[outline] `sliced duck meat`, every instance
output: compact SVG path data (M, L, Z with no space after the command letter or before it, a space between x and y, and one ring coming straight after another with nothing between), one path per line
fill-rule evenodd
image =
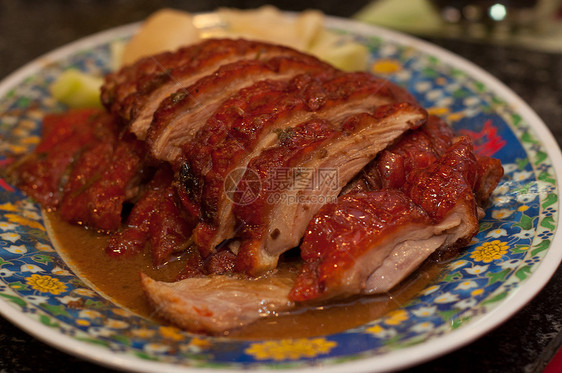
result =
M130 136L99 139L97 144L92 145L81 153L79 158L74 162L73 167L63 188L63 196L59 207L59 211L62 219L69 222L107 231L115 231L120 227L122 218L121 214L124 202L133 197L138 191L139 185L143 181L144 157L146 151L145 144Z
M401 188L406 181L407 175L413 170L427 167L444 154L448 147L452 144L454 133L450 126L438 117L431 115L426 123L418 128L410 131L402 136L399 141L384 150L353 179L344 189L343 194L358 192L365 192L373 190L378 190L384 187L391 188Z
M412 272L426 258L438 248L466 245L478 230L478 211L473 191L477 177L478 164L469 139L461 136L442 157L426 168L413 170L408 177L402 189L386 189L365 193L350 194L340 197L337 203L325 205L311 221L301 245L301 254L305 264L291 292L290 299L297 301L317 300L362 293L370 293L386 291Z
M484 206L489 199L498 184L503 176L504 170L499 159L482 156L478 156L478 176L475 188L475 196L477 201L480 206Z
M453 143L443 156L426 168L412 170L409 174L403 189L408 196L428 213L430 217L438 221L442 220L457 203L459 198L465 198L469 200L474 200L473 192L476 186L478 174L478 163L477 158L473 152L472 142L467 136L462 136L455 139Z
M426 124L406 134L395 144L386 149L373 161L362 170L345 188L342 194L378 190L384 187L393 188L401 188L406 181L408 174L413 170L427 167L444 154L445 150L452 144L455 135L451 127L438 117L430 116ZM478 206L483 206L489 198L503 175L503 169L499 160L494 158L477 155L478 169L478 174L474 192Z
M142 287L159 315L183 328L217 334L294 307L299 302L314 302L357 294L373 294L387 291L411 273L432 253L467 244L478 230L478 217L504 172L498 160L475 155L469 137L455 137L450 128L436 116L429 116L403 88L365 72L345 73L303 53L285 47L245 40L209 39L198 44L139 60L106 77L101 97L107 111L75 111L45 118L44 137L34 153L14 163L11 180L49 209L58 209L62 220L113 233L106 250L109 255L125 256L149 250L155 268L177 258L184 267L174 283L163 283L142 275ZM276 267L281 254L300 245L302 261L290 261L291 271Z
M234 176L234 184L238 181L232 171L245 168L249 161L260 154L262 150L276 144L278 131L285 131L306 121L314 119L327 119L336 123L356 114L373 112L378 106L389 104L403 98L401 89L384 80L365 73L327 73L320 76L300 75L289 81L261 81L235 95L223 103L192 141L185 146L180 175L185 195L184 202L187 208L200 214L201 222L194 231L195 242L200 246L205 257L224 239L232 237L234 225L224 223L233 222L231 208L232 204L225 195L224 180Z
M249 163L247 171L238 184L238 196L248 195L247 187L253 185L259 188L250 192L253 199L250 203L234 200L234 212L237 222L236 237L242 242L238 251L236 270L257 275L276 266L279 255L298 244L314 214L325 204L336 199L342 188L380 151L406 131L425 123L426 113L420 107L408 104L395 104L378 107L371 115L365 113L353 115L336 124L326 121L310 121L291 129L280 138L278 145L265 150ZM259 182L253 182L256 174Z
M193 138L196 132L205 125L206 121L219 107L222 102L240 90L262 80L288 80L297 75L305 73L316 74L323 72L335 70L328 65L319 61L313 57L296 55L298 56L278 56L268 59L262 58L258 60L243 60L221 66L217 71L202 78L189 87L180 89L162 101L154 115L153 121L148 130L147 137L153 156L157 159L174 162L181 152L181 146Z
M148 184L145 190L133 207L122 229L111 237L105 251L112 256L127 256L142 253L147 247L152 257L154 266L158 267L170 260L172 254L186 251L195 221L193 217L189 216L185 210L181 209L181 204L172 185L173 179L173 172L169 166L164 165L156 173L153 178Z
M40 142L33 152L28 154L11 165L6 175L10 182L40 203L43 207L55 211L59 206L62 196L62 191L74 162L84 149L97 143L103 138L115 136L117 125L113 117L94 109L81 109L59 114L49 114L43 119L42 136Z
M123 133L116 117L105 112L84 109L71 111L67 113L50 115L45 118L42 141L30 155L15 164L11 173L17 186L40 202L44 208L59 211L63 220L105 231L113 231L120 227L122 206L125 201L134 199L139 192L147 164L145 160L145 144L126 133Z
M292 308L294 304L288 297L289 292L293 284L293 276L273 275L252 279L237 276L219 275L188 278L177 282L169 283L154 280L142 274L142 284L149 301L153 304L155 312L161 317L187 330L211 333L218 333L245 325L264 317Z
M210 75L222 65L245 59L265 59L282 55L288 55L300 56L305 54L286 47L253 41L224 39L208 39L196 45L182 48L174 52L167 52L142 59L133 64L107 76L102 87L102 101L108 110L119 115L128 123L132 132L136 134L139 139L144 139L154 113L162 100L176 92L182 92L202 77Z

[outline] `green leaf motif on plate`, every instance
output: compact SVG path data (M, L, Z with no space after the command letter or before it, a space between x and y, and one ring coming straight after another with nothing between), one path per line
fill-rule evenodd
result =
M529 248L529 246L527 245L517 244L513 246L511 250L513 254L517 254L527 252Z
M440 64L440 62L439 58L438 58L434 56L430 55L427 59L430 64Z
M532 218L526 215L527 214L522 214L519 222L514 224L514 226L519 227L523 230L529 230L533 228L533 224L537 217Z
M461 70L454 68L452 69L451 70L451 75L458 78L461 77L465 76L465 73Z
M112 339L119 343L129 346L131 346L132 345L131 340L127 337L123 335L114 335L110 337Z
M547 249L550 245L551 241L549 240L544 240L537 244L531 252L531 255L534 256L543 251Z
M17 281L9 284L9 286L13 289L17 291L27 291L29 290L29 286L28 285L21 282L21 281Z
M439 74L438 73L435 69L431 68L426 68L424 69L423 70L423 74L427 76L428 77L433 78L437 78Z
M443 281L448 282L450 282L461 279L462 278L462 274L459 272L455 272L447 275L443 278Z
M512 114L511 118L512 120L513 125L517 127L518 126L521 124L522 118L519 114Z
M470 92L468 90L464 89L459 89L453 92L453 97L459 99L465 98L470 96Z
M419 336L417 337L411 338L406 340L406 341L399 344L397 345L401 348L405 348L410 347L416 345L425 341L425 339L423 336Z
M505 103L506 102L502 99L496 96L493 96L492 98L492 102L495 104L500 105L504 105Z
M486 304L485 305L497 302L502 300L509 294L507 293L509 292L505 291L488 299L482 302L482 304Z
M440 311L439 314L443 319L447 321L452 319L458 312L458 310L456 309L450 309L452 310L444 311Z
M552 193L551 193L549 194L548 194L544 201L542 205L543 210L544 209L550 206L558 201L558 198L556 194Z
M53 305L45 303L43 303L39 305L48 312L52 314L54 316L64 316L69 317L72 316L68 313L63 305Z
M522 281L526 279L529 275L531 272L531 267L528 265L525 266L521 268L515 273L516 277Z
M32 258L33 261L44 264L49 263L53 261L51 256L47 255L34 255Z
M451 325L452 329L456 329L468 321L470 321L471 317L467 316L462 317L456 318L451 322Z
M505 269L501 271L494 273L487 273L486 276L490 279L489 282L490 285L495 283L496 282L500 281L504 281L507 276L510 272L510 269Z
M486 231L490 229L495 225L491 222L481 222L479 226L479 232L480 232Z
M487 89L485 84L481 82L477 81L478 82L474 82L474 83L476 87L477 91L481 93L486 91Z
M61 325L59 323L55 322L52 321L51 318L45 315L41 315L39 319L42 324L49 327L57 328Z
M104 302L98 301L94 301L90 299L87 299L85 303L85 305L89 308L99 309L103 309L106 308L106 304Z
M24 300L16 296L5 294L0 293L0 297L1 296L11 302L21 307L22 308L24 308L27 304Z
M22 97L17 100L17 106L20 108L27 108L30 104L31 100L30 99L26 97Z
M137 351L136 353L135 351L135 356L139 357L140 358L145 360L156 361L159 359L144 352L138 351Z
M109 343L100 339L97 339L85 337L76 337L74 338L80 341L85 342L96 345L100 345L104 347L109 347Z
M544 162L547 157L548 157L547 153L542 151L538 151L536 154L535 166L537 166Z
M528 163L529 163L529 159L527 158L517 158L515 161L517 164L520 170L523 170Z
M528 132L524 132L522 136L521 137L521 141L524 142L532 144L538 144L539 142Z
M542 172L538 177L539 180L553 184L555 184L556 180L554 179L552 175L547 172Z
M540 226L541 226L550 230L554 230L555 229L554 220L552 216L547 216L541 221Z

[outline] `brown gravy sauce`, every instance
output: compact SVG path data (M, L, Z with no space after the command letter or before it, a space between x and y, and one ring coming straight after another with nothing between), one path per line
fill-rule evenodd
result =
M71 225L61 220L56 213L44 213L46 225L53 244L65 262L89 285L114 302L142 316L164 323L155 316L145 297L141 288L139 273L142 272L159 281L172 281L185 264L179 259L158 269L152 267L150 255L141 254L125 258L113 258L104 253L108 236L97 233L79 226ZM354 298L315 307L298 308L290 312L264 318L252 324L239 329L224 334L236 339L262 339L301 338L331 334L359 326L380 317L390 311L401 307L410 299L419 293L426 285L440 274L444 264L426 261L420 268L389 293L375 296L359 296Z

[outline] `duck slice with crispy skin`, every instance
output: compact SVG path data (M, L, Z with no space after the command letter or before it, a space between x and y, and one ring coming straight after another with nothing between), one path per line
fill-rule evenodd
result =
M218 333L243 326L253 322L260 318L270 316L276 313L290 309L295 305L288 297L289 292L293 284L293 276L267 276L251 279L242 277L223 275L218 275L203 277L194 277L171 283L156 281L145 275L141 275L142 286L156 313L161 317L187 330L211 333Z
M201 78L213 74L220 66L241 60L255 60L266 59L276 56L307 56L302 53L286 47L254 41L225 39L209 39L197 44L182 48L173 52L166 52L141 59L133 64L124 67L118 71L107 75L101 91L102 102L109 111L122 117L139 139L144 139L155 112L162 101L177 92L181 93ZM314 60L328 68L327 64L321 62L313 57L306 57Z
M221 103L240 90L262 80L288 80L297 75L305 73L316 74L323 72L335 71L333 68L311 56L301 55L283 56L268 57L263 55L258 59L242 60L220 66L216 71L203 77L190 86L185 87L170 95L161 102L155 112L146 136L153 156L157 159L174 162L181 152L182 145L192 139L219 107Z
M404 185L407 175L413 170L427 167L444 154L452 142L455 135L452 129L448 124L438 117L430 115L426 123L415 130L406 133L395 143L385 149L354 178L343 190L341 194L346 194L376 190L383 188L400 188Z
M403 133L424 123L426 119L426 112L417 106L404 103L377 107L372 114L362 113L349 116L339 123L312 120L293 128L279 140L278 144L267 149L249 163L247 171L239 183L239 188L251 184L255 174L259 176L258 189L254 191L255 199L249 203L234 202L234 213L237 219L237 236L241 243L237 256L236 270L257 275L276 266L279 255L293 247L297 246L314 214L325 204L336 199L342 188L368 163L383 149Z
M132 208L125 222L124 226L109 239L106 249L108 255L116 257L138 254L148 248L152 258L153 265L157 267L162 265L171 259L171 255L186 251L195 220L183 210L172 185L173 180L173 172L168 165L163 165L156 172Z
M43 135L41 141L34 151L16 162L8 172L12 182L40 203L47 210L58 210L63 220L95 229L107 231L116 231L120 226L123 203L137 196L146 177L147 165L145 144L139 141L127 132L123 132L117 117L106 112L93 109L77 109L64 113L47 115L44 120Z
M290 296L292 300L301 301L324 299L353 294L383 292L388 290L408 275L432 253L439 248L461 246L467 244L478 231L478 210L473 191L477 181L478 165L476 157L472 152L472 143L467 137L461 137L447 150L443 156L424 169L416 169L411 171L401 189L383 189L371 192L344 195L337 203L324 206L310 223L301 245L301 255L305 263Z
M224 181L234 170L245 168L250 160L260 155L263 150L275 145L280 131L286 131L304 122L315 119L328 119L336 124L353 115L364 113L369 116L379 106L397 102L407 96L402 89L384 80L365 73L328 73L316 76L302 74L289 81L261 81L239 92L224 102L190 143L186 144L180 169L180 193L187 209L200 216L200 222L194 231L194 239L205 257L214 251L216 246L224 240L234 237L234 218L232 212L232 203L225 194ZM362 141L366 143L371 140L365 137ZM411 127L405 125L403 132ZM372 152L373 158L377 152Z
M117 122L112 120L106 120L110 117L95 109L81 109L62 113L46 115L43 121L41 141L32 153L26 155L12 164L6 175L10 182L40 203L45 208L49 210L56 210L63 196L62 188L75 160L87 144L96 144L98 138L113 137L117 129Z
M346 194L376 190L383 188L400 188L405 184L407 177L412 170L425 168L441 157L452 143L455 135L451 127L439 117L430 114L427 122L421 127L402 136L399 141L385 149L346 186L342 194ZM478 163L477 179L474 191L478 205L483 206L487 201L503 175L503 169L499 160L491 157L475 155Z
M470 139L461 137L425 168L411 170L400 189L380 189L364 193L358 192L341 196L335 204L324 205L311 221L301 247L304 265L296 280L289 275L280 287L268 288L267 296L252 289L253 283L245 277L225 275L186 279L178 283L166 284L143 277L144 289L161 316L189 330L218 332L253 322L257 319L256 313L263 305L259 300L266 299L268 313L291 309L293 302L314 302L361 293L371 294L387 291L408 275L435 250L465 245L477 231L479 214L474 195L480 176L479 159L473 154ZM303 134L283 139L283 144L291 150L290 142L310 145L295 153L313 155L315 131L323 134L316 142L321 143L331 138L330 125L325 122L310 122L294 129L303 129ZM229 316L234 322L224 321L222 313ZM307 143L304 130L308 125L309 138ZM205 292L209 300L202 300L201 292ZM228 283L227 291L223 291L222 283ZM422 132L428 129L422 127L416 131ZM254 172L261 169L254 164ZM397 152L399 141L393 149ZM286 287L292 287L289 293ZM408 134L403 139L407 142Z

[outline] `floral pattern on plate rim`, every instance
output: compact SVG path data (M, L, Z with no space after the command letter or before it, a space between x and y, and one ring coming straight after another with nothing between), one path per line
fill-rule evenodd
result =
M469 247L449 263L441 276L407 304L366 325L340 333L321 337L263 341L234 341L228 339L196 336L169 326L155 324L115 305L84 284L61 259L52 246L43 224L40 208L4 181L0 181L0 297L31 318L77 340L94 344L119 354L125 354L144 359L196 367L233 368L268 367L297 368L319 363L334 364L376 355L418 344L462 327L496 307L535 271L548 250L558 222L558 191L551 160L532 129L516 111L479 81L463 71L415 48L378 37L349 33L371 50L370 69L409 89L429 112L443 117L458 131L473 137L477 153L501 158L505 170L505 176L492 197L492 203L480 225L480 231ZM73 67L95 74L105 73L110 60L109 41L99 46L82 50L58 61L51 62L13 86L0 100L0 154L22 154L37 143L42 114L64 109L48 95L47 87L62 70ZM2 159L4 166L10 159Z

